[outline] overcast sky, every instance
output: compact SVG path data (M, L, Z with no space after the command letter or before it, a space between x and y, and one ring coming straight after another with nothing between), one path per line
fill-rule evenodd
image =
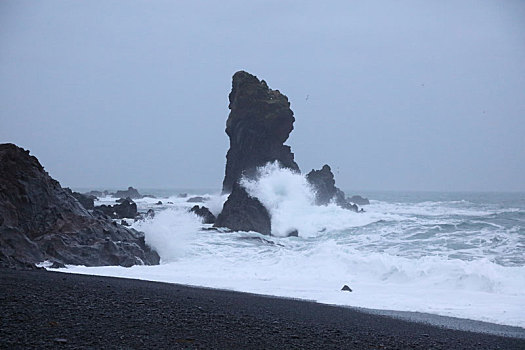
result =
M288 96L296 118L295 128L288 141L303 172L329 163L336 174L337 185L346 190L438 190L525 191L525 1L226 1L0 1L0 142L11 142L30 150L63 186L80 187L205 188L221 189L228 139L224 132L232 73L242 69L258 76Z

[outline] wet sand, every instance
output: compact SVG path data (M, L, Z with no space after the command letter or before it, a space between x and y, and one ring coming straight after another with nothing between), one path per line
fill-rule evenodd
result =
M45 271L20 271L0 269L0 349L80 349L99 348L118 349L143 348L265 349L525 349L525 339L519 328L506 327L457 319L417 315L410 313L394 313L390 316L348 308L325 305L312 302L269 297L236 292L191 287L180 285L127 279L69 274ZM411 317L419 321L432 322L424 318L438 318L432 323L443 324L465 324L470 331L452 329L420 322L407 321ZM506 336L472 331L487 331L487 329Z

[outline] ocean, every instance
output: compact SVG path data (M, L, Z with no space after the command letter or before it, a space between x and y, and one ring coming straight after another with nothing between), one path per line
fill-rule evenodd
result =
M411 311L463 318L525 328L525 193L366 192L346 191L347 195L359 194L369 198L372 204L363 206L365 213L356 213L342 209L334 204L313 206L314 194L303 176L269 165L258 181L242 181L250 195L257 197L270 211L272 218L272 237L250 232L229 232L225 230L214 230L187 210L197 203L187 203L188 198L198 195L205 197L204 205L217 215L226 199L217 192L189 190L140 190L158 197L135 200L140 211L155 210L155 218L131 223L133 227L145 233L147 243L157 250L162 259L159 266L109 267L68 266L64 272L123 277L168 282L311 300L322 303L382 310ZM100 198L97 204L112 204L115 198ZM292 229L297 229L300 237L283 237ZM353 292L340 291L347 284ZM178 196L180 192L189 192L187 197Z

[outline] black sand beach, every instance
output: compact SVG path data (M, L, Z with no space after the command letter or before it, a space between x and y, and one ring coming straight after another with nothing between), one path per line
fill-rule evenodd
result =
M166 348L273 349L277 348L296 349L500 349L525 349L525 339L454 330L361 312L357 310L302 301L267 297L234 292L196 288L179 285L124 279L67 274L44 271L20 271L0 269L1 290L0 297L0 349L51 349L63 348L78 349L97 348L118 349L141 348Z

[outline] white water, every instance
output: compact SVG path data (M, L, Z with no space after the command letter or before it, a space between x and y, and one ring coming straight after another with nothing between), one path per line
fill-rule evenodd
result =
M151 220L134 223L136 228L145 232L147 242L159 252L162 261L160 266L108 267L89 268L69 265L66 272L126 277L194 285L313 300L324 303L388 310L424 312L525 327L525 280L523 222L524 207L476 204L467 200L441 200L398 202L390 201L373 201L363 214L341 209L333 204L321 207L313 205L313 193L303 177L269 164L258 181L243 181L243 185L269 209L272 217L272 238L255 233L206 231L199 218L186 210L193 205L175 197L162 200L170 203ZM225 197L211 196L207 204L217 213ZM137 200L140 208L151 208L158 199ZM298 229L300 237L284 238L292 229ZM345 283L353 289L352 293L339 291Z

